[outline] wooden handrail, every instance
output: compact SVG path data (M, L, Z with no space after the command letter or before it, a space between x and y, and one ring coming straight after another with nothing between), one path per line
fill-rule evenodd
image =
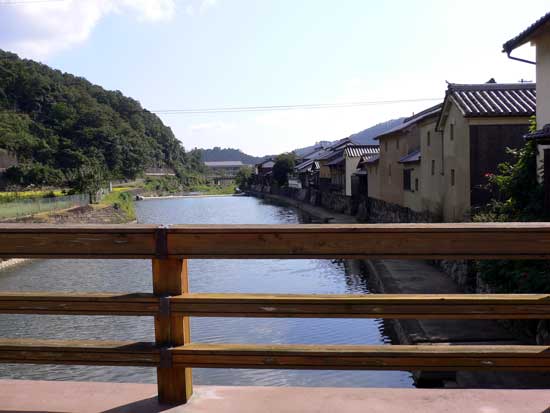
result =
M193 343L161 350L152 343L43 340L19 340L0 340L0 362L13 363L47 364L149 366L158 367L162 362L162 351L168 353L170 368L242 368L352 370L473 370L550 371L550 346L493 345L461 345L457 346L439 345L267 345L241 344L211 344Z
M445 295L431 294L317 295L275 294L231 294L191 293L160 298L153 294L139 293L130 294L120 293L60 293L38 292L0 292L0 314L40 314L85 315L151 316L159 314L161 300L167 302L171 313L176 315L198 317L249 317L272 318L278 317L299 318L379 318L412 319L550 319L550 294L449 294Z
M86 365L121 366L135 366L154 367L160 364L160 351L153 343L141 342L117 341L62 340L5 339L0 339L0 362L6 363L55 364Z
M478 295L348 295L194 294L189 292L187 258L362 258L451 259L468 258L531 259L550 258L550 223L500 223L494 224L297 225L269 226L174 225L168 228L149 225L87 225L65 226L0 224L0 257L57 258L123 258L152 259L153 293L84 293L0 292L0 314L38 314L155 316L155 343L0 339L0 362L142 366L156 367L159 397L162 402L185 403L192 394L191 367L246 368L427 370L505 370L550 371L550 346L450 346L434 345L412 346L333 346L214 344L191 343L189 317L300 317L434 319L550 319L550 294Z
M496 223L492 224L415 224L283 225L214 225L173 225L166 229L148 225L90 225L68 226L5 224L0 225L0 257L40 258L63 258L67 257L84 258L152 258L165 256L193 258L374 258L437 259L490 259L550 259L550 223Z

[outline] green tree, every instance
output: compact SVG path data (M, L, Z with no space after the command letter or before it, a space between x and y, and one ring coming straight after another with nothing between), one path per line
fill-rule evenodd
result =
M81 165L77 170L70 172L70 184L73 191L80 193L85 193L89 195L90 203L97 203L98 201L97 196L99 192L106 184L106 179L101 166L98 162L91 161Z
M515 161L499 165L499 173L487 176L490 187L493 193L493 199L487 206L485 210L474 216L474 221L482 222L543 221L548 220L543 207L544 188L537 180L536 142L528 141L521 149L510 151ZM549 261L494 260L476 261L477 270L482 279L498 292L507 293L550 293L550 265ZM533 117L531 121L531 131L536 130L536 123Z
M237 173L235 179L235 181L239 188L242 189L246 188L249 184L252 177L252 168L250 167L241 167Z
M287 184L288 180L288 176L294 169L296 161L296 155L291 152L278 155L276 159L272 170L273 172L273 179L277 182L279 186L283 186Z

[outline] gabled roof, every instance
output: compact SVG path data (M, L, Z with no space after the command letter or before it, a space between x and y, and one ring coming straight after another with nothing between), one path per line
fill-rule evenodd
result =
M244 166L243 162L241 161L208 161L203 163L208 167L237 167Z
M365 155L371 155L379 153L379 145L351 145L344 148L344 153L346 157L359 157Z
M550 30L550 11L522 32L515 37L503 44L503 52L509 53L513 50L524 44L529 41L543 30L546 29Z
M273 167L273 166L275 163L276 162L272 159L267 159L255 165L258 167L264 167L265 165L269 165L265 167Z
M366 155L362 156L359 162L357 167L358 169L366 165L370 165L375 163L379 161L380 157L380 154L376 154L372 155Z
M334 142L326 148L324 149L331 150L335 150L349 144L351 144L353 143L350 138L346 137L346 138L341 139Z
M342 156L339 156L327 163L326 165L330 167L332 166L333 167L341 165L345 162L345 159L342 153Z
M536 110L536 83L516 83L510 84L488 83L483 84L449 84L441 113L438 122L438 130L441 126L441 124L445 119L451 103L455 103L464 117L529 117L535 114Z
M399 160L399 163L413 163L420 162L421 158L421 152L419 148L415 150L414 150L403 157Z
M404 131L415 124L428 119L434 117L438 116L442 108L443 104L441 103L426 109L408 118L404 119L403 123L402 123L395 127L376 137L375 139L379 139L382 137L399 132Z
M307 154L302 157L305 160L318 159L320 155L321 157L326 151L326 149L321 148Z
M309 159L295 166L295 171L300 172L306 171L310 169L315 162L315 160L313 159Z

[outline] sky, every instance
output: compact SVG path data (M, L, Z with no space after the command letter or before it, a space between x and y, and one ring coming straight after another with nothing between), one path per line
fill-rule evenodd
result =
M237 107L366 102L392 102L341 108L306 109L221 113L159 114L186 148L233 147L255 156L285 152L323 140L340 139L384 121L412 114L437 103L445 95L446 83L482 83L493 77L499 82L535 81L535 66L510 60L501 52L503 44L550 10L549 0L460 0L59 0L0 0L0 48L85 78L108 89L117 90L140 101L143 107L151 111ZM516 55L534 60L534 48L528 45L516 50Z

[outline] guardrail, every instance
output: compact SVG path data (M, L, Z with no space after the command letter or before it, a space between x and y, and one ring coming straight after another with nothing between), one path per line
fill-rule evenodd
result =
M184 404L192 394L191 367L233 368L383 370L501 370L550 371L550 346L470 345L465 346L405 345L366 346L209 344L190 343L189 317L295 317L441 319L550 319L550 294L488 295L281 295L257 294L198 294L189 292L187 260L195 258L355 258L460 259L464 258L535 259L550 259L550 224L532 223L528 224L443 224L258 226L178 225L163 227L148 225L127 225L81 226L0 225L0 257L51 258L121 258L152 259L153 293L70 293L0 292L0 314L41 314L155 316L155 343L0 339L0 362L97 365L156 366L159 398L163 402Z

